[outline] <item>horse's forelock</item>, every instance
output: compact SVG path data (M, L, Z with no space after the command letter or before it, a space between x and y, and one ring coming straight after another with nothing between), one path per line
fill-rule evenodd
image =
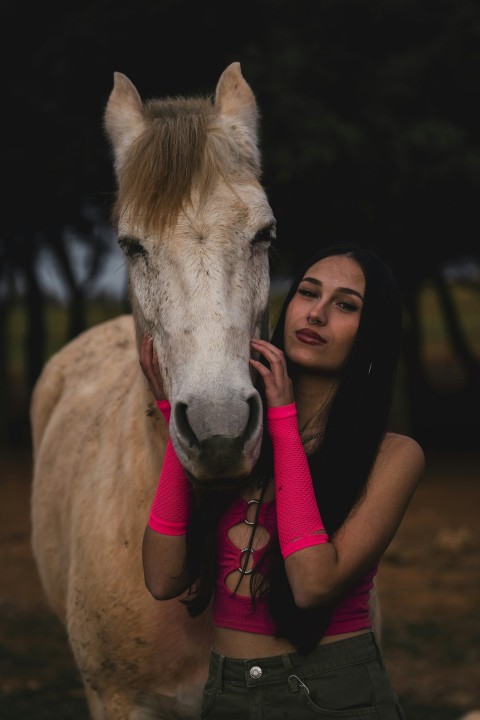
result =
M124 166L119 170L117 195L113 216L118 221L120 214L126 212L132 217L140 218L146 231L156 230L162 232L166 227L174 224L182 207L191 199L193 188L197 191L200 204L208 196L216 179L221 176L225 180L241 170L242 163L233 141L218 122L211 101L207 99L168 98L164 100L151 100L143 107L147 128L131 145Z

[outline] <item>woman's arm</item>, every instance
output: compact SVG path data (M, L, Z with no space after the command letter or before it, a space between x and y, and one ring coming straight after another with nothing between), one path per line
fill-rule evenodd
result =
M169 438L157 489L151 507L150 514L143 538L142 555L145 583L151 594L158 600L166 600L177 597L187 589L189 584L186 568L186 532L191 509L191 486ZM164 400L160 405L166 420L169 413L169 404Z
M176 598L183 594L188 588L190 584L184 568L184 561L186 553L185 535L176 537L157 533L147 525L144 535L142 549L142 555L145 583L146 587L154 598L161 601Z
M300 607L314 607L337 597L363 576L383 555L394 537L422 475L425 463L423 451L414 440L405 436L390 434L384 440L369 478L364 496L352 510L344 522L328 542L308 547L288 555L285 560L286 571L296 603Z
M142 555L145 583L151 594L158 600L167 600L181 595L188 587L189 583L185 568L186 560L186 546L185 535L191 508L191 486L169 438L167 445L161 473L156 492L151 505L150 514L143 538ZM166 398L151 338L145 335L140 346L140 364L167 425L170 419L170 404Z
M251 342L253 349L264 354L269 364L268 368L253 358L250 362L263 378L268 403L269 427L273 442L278 532L287 574L296 604L304 608L315 607L339 596L366 573L382 556L394 537L422 475L425 463L423 451L416 441L403 435L388 434L383 441L367 483L366 492L331 539L327 537L315 498L308 464L299 433L296 417L292 417L291 409L295 407L291 381L288 375L283 352L266 341L256 340Z

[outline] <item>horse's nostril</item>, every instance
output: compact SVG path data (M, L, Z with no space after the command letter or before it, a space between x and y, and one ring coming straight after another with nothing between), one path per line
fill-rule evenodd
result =
M200 449L200 444L188 421L187 414L187 405L184 403L177 403L175 410L175 422L178 434L187 441L190 447Z

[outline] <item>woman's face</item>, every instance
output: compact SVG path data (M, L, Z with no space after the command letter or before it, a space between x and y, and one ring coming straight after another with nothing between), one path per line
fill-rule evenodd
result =
M359 325L365 291L365 278L361 267L351 258L345 255L339 255L325 258L311 266L306 272L287 308L285 323L285 354L290 361L306 369L334 374L340 372L352 348Z

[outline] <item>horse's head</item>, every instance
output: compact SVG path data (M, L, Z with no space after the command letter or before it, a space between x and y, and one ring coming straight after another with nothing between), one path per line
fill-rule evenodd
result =
M262 433L261 398L253 385L249 364L251 338L261 336L269 301L269 268L268 249L275 230L275 220L260 181L260 160L258 146L258 110L253 92L241 74L239 62L226 67L218 82L214 98L168 98L143 102L128 77L115 72L114 85L105 112L105 126L113 148L118 189L115 211L119 242L128 263L130 294L138 341L145 330L152 334L172 412L170 428L172 441L182 464L201 483L213 484L223 478L242 479L249 475L258 457Z

